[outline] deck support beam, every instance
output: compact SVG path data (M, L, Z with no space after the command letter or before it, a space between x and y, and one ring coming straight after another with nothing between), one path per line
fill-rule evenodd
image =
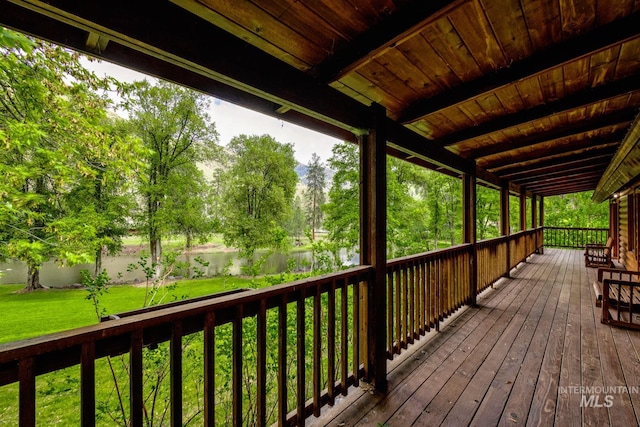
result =
M469 174L463 174L463 243L468 243L472 245L471 257L469 267L469 298L467 303L472 306L476 305L477 301L477 249L476 244L477 240L476 231L477 218L476 205L476 177Z
M526 202L526 195L524 192L519 195L520 208L519 209L520 231L524 231L527 230L527 223Z
M510 206L509 208L510 196L509 189L504 187L500 188L500 235L508 238L510 234ZM510 271L511 267L510 262L510 243L507 238L506 251L506 257L505 274L502 276L509 278L510 276Z
M386 312L386 224L387 220L386 207L386 109L374 103L371 107L371 128L368 135L360 137L360 177L361 181L360 202L360 244L361 264L373 266L373 273L366 285L366 291L362 293L366 300L363 319L366 332L366 352L363 356L365 379L373 383L377 391L385 393L387 389Z

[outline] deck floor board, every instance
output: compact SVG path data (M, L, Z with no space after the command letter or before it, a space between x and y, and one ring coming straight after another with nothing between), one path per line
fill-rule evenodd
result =
M515 425L601 426L640 425L640 331L615 328L600 323L600 308L596 308L592 284L597 270L584 268L582 251L546 249L544 255L534 255L512 272L511 279L501 279L495 286L479 296L477 307L465 308L445 322L440 332L431 332L411 346L408 351L389 364L389 391L385 394L371 394L364 388L353 389L333 407L327 408L320 417L307 420L308 425L350 426L387 424L408 426ZM581 393L585 387L605 387L593 396ZM631 391L606 394L613 389Z

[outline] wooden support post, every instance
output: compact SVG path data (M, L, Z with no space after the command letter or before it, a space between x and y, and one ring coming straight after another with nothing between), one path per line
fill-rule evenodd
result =
M533 229L537 228L537 196L533 195L532 199L531 208L531 224Z
M476 223L477 219L476 210L476 177L468 174L463 174L463 235L464 243L471 243L472 249L469 270L469 297L467 301L468 305L476 305L477 301L477 272Z
M533 236L534 240L535 249L535 253L539 253L538 249L540 245L538 241L538 234L536 230L537 228L537 197L534 193L531 200L531 226L535 233Z
M519 198L520 204L520 231L524 231L527 230L527 223L526 202L526 194L522 193Z
M619 206L618 202L619 200L616 196L616 198L611 199L609 206L609 234L613 239L612 253L612 257L617 258L619 253Z
M510 277L510 242L509 238L510 232L510 211L509 202L510 196L509 189L502 187L500 194L500 220L501 236L507 237L506 246L506 259L505 272L504 277Z
M367 284L365 312L367 342L365 364L365 378L374 383L376 390L383 392L387 391L386 340L386 312L386 179L386 131L385 126L386 110L375 103L371 108L372 123L370 133L360 139L360 168L361 182L360 225L361 264L373 266L373 273Z
M539 207L539 226L543 228L544 228L544 197L540 196ZM540 245L539 252L540 254L544 254L544 237L543 238L543 240ZM543 231L543 236L544 236L544 229Z

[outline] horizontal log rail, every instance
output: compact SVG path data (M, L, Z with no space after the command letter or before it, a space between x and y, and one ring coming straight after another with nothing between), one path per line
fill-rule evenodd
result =
M555 227L548 227L544 226L544 245L552 247L584 249L587 244L599 244L604 245L608 239L609 231L607 228L589 228Z
M199 376L203 379L203 420L208 426L217 423L303 425L307 417L319 414L322 406L334 403L339 394L346 395L350 386L358 386L365 373L367 320L366 287L372 275L372 266L360 266L342 272L256 290L252 290L135 313L87 327L7 344L0 345L0 386L18 383L20 425L31 426L36 424L36 376L75 366L80 372L80 417L83 425L95 425L97 392L112 385L96 384L96 373L111 357L122 357L128 376L125 405L131 426L143 425L146 352L166 345L171 368L168 375L171 398L169 403L172 425L181 425L183 421L184 344L188 336L201 335ZM486 241L390 260L386 266L387 289L387 316L382 318L387 329L387 357L392 358L431 330L438 331L443 320L473 299L473 293L482 291L508 272L506 255L509 250L509 264L524 260L542 244L542 228ZM471 277L474 246L477 254L477 289L473 288ZM227 387L229 410L221 415L221 387ZM221 363L233 376L225 386L215 383L221 379ZM224 327L230 340L219 343L219 334ZM247 404L255 408L254 419L247 420ZM251 384L246 377L248 369L253 371Z

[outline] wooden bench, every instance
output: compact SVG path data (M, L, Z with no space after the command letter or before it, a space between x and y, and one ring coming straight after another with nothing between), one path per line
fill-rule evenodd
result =
M601 323L628 327L640 329L640 272L630 271L622 269L606 268L599 268L597 278L593 285L596 296L596 307L602 307L602 316Z
M607 240L605 245L597 244L588 244L586 245L584 254L586 267L612 267L613 265L611 257L613 242L613 238L610 236Z

